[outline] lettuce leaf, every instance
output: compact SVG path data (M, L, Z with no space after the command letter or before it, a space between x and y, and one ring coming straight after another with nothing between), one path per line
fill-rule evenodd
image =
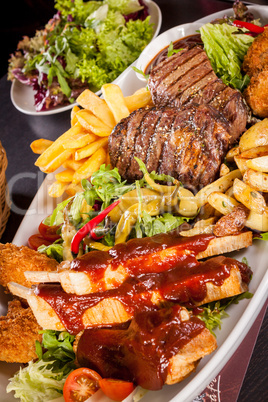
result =
M61 396L63 387L68 374L75 368L74 362L75 356L73 349L73 344L75 337L64 331L62 332L47 330L43 332L43 340L41 345L38 341L36 345L36 350L39 360L30 362L25 368L21 368L11 379L7 387L7 392L15 391L15 398L19 398L23 402L43 402L51 400Z
M214 24L208 23L201 27L200 30L201 38L204 44L204 48L211 63L213 69L219 78L221 78L224 83L242 91L249 84L249 77L243 75L241 71L242 62L246 53L254 38L241 32L237 27L226 24L228 23L218 24Z

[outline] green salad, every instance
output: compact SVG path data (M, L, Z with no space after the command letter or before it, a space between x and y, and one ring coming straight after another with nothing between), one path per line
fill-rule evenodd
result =
M141 1L135 0L112 0L94 1L72 0L55 0L56 13L43 30L37 32L33 38L26 37L18 44L17 51L10 57L8 79L12 80L16 77L20 82L33 87L35 94L35 106L37 111L46 110L56 106L73 102L82 91L87 88L97 92L103 84L111 82L123 72L139 55L153 37L153 24L151 24L147 6Z

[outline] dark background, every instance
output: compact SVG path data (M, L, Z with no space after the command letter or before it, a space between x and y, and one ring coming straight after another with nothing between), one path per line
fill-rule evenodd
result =
M0 77L3 77L2 84L6 78L4 77L7 72L9 55L16 50L17 44L25 35L33 36L36 30L43 28L46 23L55 14L54 4L54 0L10 0L5 2L4 7L2 7L0 28L1 42L1 52ZM267 362L267 341L268 319L266 318L261 330L254 352L253 357L251 361L237 402L262 402L267 399ZM162 14L163 20L161 32L167 29L166 25L173 26L194 20L193 16L189 11L189 4L184 7L187 2L191 2L192 6L202 10L202 15L211 14L211 5L217 3L217 9L218 11L232 6L231 1L211 0L167 0L153 0L160 6ZM62 115L58 115L53 122L53 127L47 123L46 130L58 132L62 129L65 118L67 126L69 113ZM13 228L18 226L18 217L11 216L8 227L2 239L2 242L12 241L14 234ZM13 124L19 131L23 121L27 131L28 117L22 116L16 120L16 112L15 109L10 117L14 118ZM25 202L21 199L22 195L18 195L21 203L28 207L32 197L37 190L29 188L26 192L32 193L30 198L25 199ZM7 91L1 94L3 104L10 101ZM268 0L253 0L252 3L266 5L268 5ZM16 155L10 154L8 159L10 163L9 169L12 169L13 161ZM21 148L25 147L26 138L21 138ZM34 124L38 118L34 117L31 120ZM33 164L35 158L32 154L32 161L27 162ZM4 142L4 138L0 131L0 139ZM24 160L21 160L21 168L23 171L23 166ZM174 14L174 9L178 9L178 13ZM230 400L225 402L236 402ZM6 87L7 83L1 87ZM58 123L60 128L56 128ZM266 367L266 371L262 370Z

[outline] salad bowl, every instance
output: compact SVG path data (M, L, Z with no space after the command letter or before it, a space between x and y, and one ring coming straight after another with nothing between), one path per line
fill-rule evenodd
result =
M60 106L44 111L36 111L34 104L34 91L31 86L26 85L22 83L15 79L11 85L10 97L13 104L16 109L25 114L30 115L38 116L55 114L71 110L76 103L72 103L64 106ZM153 25L154 32L152 40L157 36L161 28L162 20L162 16L161 11L157 4L150 0L145 0L144 2L148 7L149 12L150 16L150 21ZM112 83L117 84L120 82L123 71ZM101 93L101 89L95 93L99 96ZM134 63L125 70L125 71L131 68Z

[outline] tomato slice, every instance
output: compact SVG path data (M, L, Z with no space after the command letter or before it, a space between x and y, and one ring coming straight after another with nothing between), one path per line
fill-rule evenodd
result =
M56 225L52 226L47 225L42 222L41 222L38 229L40 234L47 240L53 242L61 238L61 236L57 233L58 229L59 231L60 225Z
M70 373L65 382L63 389L63 395L65 402L83 402L95 393L99 388L99 382L102 377L98 373L93 370L86 368L78 368Z
M52 242L47 240L40 234L35 234L31 236L30 236L28 240L28 246L32 249L37 250L39 246L43 245L47 246L51 244L52 244Z
M99 380L99 385L102 390L105 394L106 396L115 401L121 401L125 399L134 389L134 384L131 382L107 378L102 378L104 379Z

